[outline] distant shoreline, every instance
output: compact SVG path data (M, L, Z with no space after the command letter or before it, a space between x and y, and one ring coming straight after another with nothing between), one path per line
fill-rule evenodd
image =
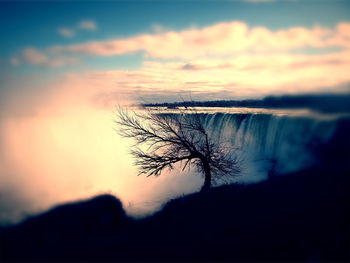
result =
M342 94L311 94L295 95L273 96L269 96L262 99L231 100L200 101L187 101L167 103L150 103L140 104L144 107L165 107L169 109L172 109L180 107L247 107L251 108L292 109L302 109L300 108L308 109L323 113L350 113L350 93L344 93Z

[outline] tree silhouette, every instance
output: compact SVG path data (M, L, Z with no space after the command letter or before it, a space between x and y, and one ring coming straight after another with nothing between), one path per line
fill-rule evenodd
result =
M173 113L166 112L154 109L147 109L139 111L130 111L123 109L119 109L116 114L115 123L119 124L116 130L121 137L130 138L136 140L131 153L135 158L135 165L139 166L139 174L145 174L148 176L156 176L160 175L161 171L166 168L173 169L176 163L181 163L183 169L193 166L204 175L204 183L200 191L210 190L213 176L218 177L237 175L239 171L236 159L233 158L223 143L220 143L218 138L214 138L202 123L200 114L193 109L188 109Z

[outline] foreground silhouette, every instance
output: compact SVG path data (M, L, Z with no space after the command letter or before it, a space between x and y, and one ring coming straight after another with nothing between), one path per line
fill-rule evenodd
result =
M176 113L165 113L155 109L144 110L137 112L131 112L127 110L120 109L116 114L116 130L122 137L134 139L135 143L130 153L135 157L135 165L139 167L139 174L145 174L148 176L159 176L164 169L172 169L176 163L180 163L184 169L192 166L204 175L204 183L202 187L202 191L206 191L210 189L212 182L212 177L227 177L239 174L239 167L237 162L228 149L220 139L211 134L203 123L203 116L194 109L190 109L182 110Z
M221 261L260 261L264 260L293 261L350 261L350 231L349 202L350 168L343 162L323 165L290 175L272 178L267 181L253 185L233 185L214 188L204 193L198 193L170 201L163 210L150 217L140 220L134 220L125 215L120 203L115 197L105 195L83 202L60 206L11 228L1 230L0 261L73 261L77 260L114 261Z

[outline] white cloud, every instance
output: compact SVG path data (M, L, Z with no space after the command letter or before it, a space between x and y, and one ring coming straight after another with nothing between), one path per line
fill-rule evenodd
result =
M199 29L195 28L179 31L167 31L155 34L142 34L129 37L104 41L96 41L70 45L49 47L45 50L26 49L16 63L29 63L35 65L58 66L75 62L74 55L79 54L84 54L100 56L110 56L142 51L150 57L159 59L178 58L182 60L181 64L163 71L168 64L161 64L156 70L148 65L129 78L136 79L137 83L122 84L134 92L142 90L162 90L164 86L174 86L174 91L179 92L178 85L186 89L191 81L205 90L212 90L220 92L233 89L233 82L237 86L239 91L248 90L248 86L255 89L250 93L246 92L247 96L254 93L272 91L269 87L274 87L277 91L281 86L293 90L297 85L302 89L316 89L322 85L327 86L337 85L350 81L348 71L350 64L350 40L349 35L350 23L342 22L332 28L317 26L312 28L296 27L272 31L265 27L250 27L246 24L238 21L225 23L221 23ZM306 47L313 48L320 50L330 47L341 47L342 52L335 54L323 53L318 57L305 54L301 56L289 53L293 50L299 50ZM119 72L117 76L124 80L128 79ZM176 77L168 81L163 76L171 77ZM254 79L250 76L259 76ZM140 74L144 77L139 78Z
M74 30L66 28L59 28L58 31L59 34L65 37L69 38L74 36L75 34Z
M85 20L81 21L78 25L78 28L84 30L94 31L98 28L97 27L96 23L92 20Z
M216 56L233 56L247 52L286 52L307 47L320 49L330 47L350 48L350 40L347 32L350 27L350 23L346 22L339 23L336 27L332 28L323 27L317 25L312 28L300 27L294 27L273 31L265 27L250 27L245 23L238 21L219 23L199 29L195 28L181 31L169 31L153 34L141 34L126 38L116 39L104 41L97 41L81 43L65 46L53 46L48 49L52 54L67 53L76 53L103 56L110 56L135 52L140 51L144 51L149 57L165 59L172 58L195 59Z

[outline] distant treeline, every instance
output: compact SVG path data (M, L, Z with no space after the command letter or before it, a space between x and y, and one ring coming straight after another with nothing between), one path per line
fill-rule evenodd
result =
M347 94L319 94L295 95L273 96L269 96L262 99L233 100L200 101L189 101L169 103L142 104L142 106L149 107L166 107L170 108L183 107L240 107L263 108L306 108L325 113L333 113L350 112L350 94L346 93Z

